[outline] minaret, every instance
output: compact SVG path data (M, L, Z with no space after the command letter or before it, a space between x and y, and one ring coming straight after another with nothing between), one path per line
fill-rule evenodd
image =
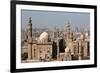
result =
M67 30L67 42L66 40L67 44L68 46L68 44L71 40L71 36L70 25L68 24L67 28L66 26Z
M59 30L58 27L56 32L57 34L57 60L59 60L60 56L59 45Z
M29 20L28 29L27 28L28 32L28 38L29 42L32 42L32 21L30 16Z
M28 29L27 27L28 40L28 58L29 60L32 59L32 21L30 16L28 26L27 25Z
M67 34L66 32L67 36L66 37L66 48L67 46L70 50L70 56L73 55L74 52L73 47L73 33L71 31L70 27L70 23L68 22L66 29Z

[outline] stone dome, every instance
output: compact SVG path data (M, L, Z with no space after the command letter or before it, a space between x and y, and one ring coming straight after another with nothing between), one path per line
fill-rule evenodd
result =
M40 35L39 40L41 42L48 42L48 36L49 36L47 32L44 32Z
M89 35L89 33L87 31L85 34L85 37L88 37Z
M65 48L65 52L67 53L71 50L68 48L69 47Z

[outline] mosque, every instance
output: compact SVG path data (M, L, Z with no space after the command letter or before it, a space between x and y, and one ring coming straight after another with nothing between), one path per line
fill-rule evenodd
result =
M79 60L86 60L90 58L90 36L88 32L80 32L74 33L78 36L76 37L73 36L74 32L71 31L70 26L70 25L67 26L65 32L64 30L61 34L59 31L56 31L52 32L52 38L48 36L51 36L47 33L49 32L44 31L41 33L39 37L35 38L31 37L33 36L32 31L32 22L31 18L29 18L29 22L26 29L27 29L27 35L26 33L27 37L21 42L21 61L24 62L39 62L44 61L42 62L57 61L64 61Z

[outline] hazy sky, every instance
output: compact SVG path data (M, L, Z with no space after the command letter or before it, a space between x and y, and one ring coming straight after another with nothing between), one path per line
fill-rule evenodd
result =
M82 28L88 29L89 31L90 27L90 14L88 13L84 13L80 12L82 13L76 12L64 12L58 11L60 12L52 11L43 11L29 10L21 10L21 14L22 20L21 25L22 23L22 28L25 28L26 27L28 23L29 17L31 17L33 26L33 28L36 27L34 28L38 28L42 27L40 28L48 27L46 28L51 28L56 26L61 27L65 25L65 22L67 24L69 20L71 26L74 28L77 27L81 29Z

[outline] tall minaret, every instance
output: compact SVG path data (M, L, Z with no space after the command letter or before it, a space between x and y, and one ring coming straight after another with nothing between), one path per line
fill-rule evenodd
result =
M57 35L57 60L61 59L60 58L60 54L59 47L59 29L57 27L57 33L56 31Z
M27 25L28 29L27 27L28 40L28 58L29 60L32 59L32 21L30 16L28 26Z

